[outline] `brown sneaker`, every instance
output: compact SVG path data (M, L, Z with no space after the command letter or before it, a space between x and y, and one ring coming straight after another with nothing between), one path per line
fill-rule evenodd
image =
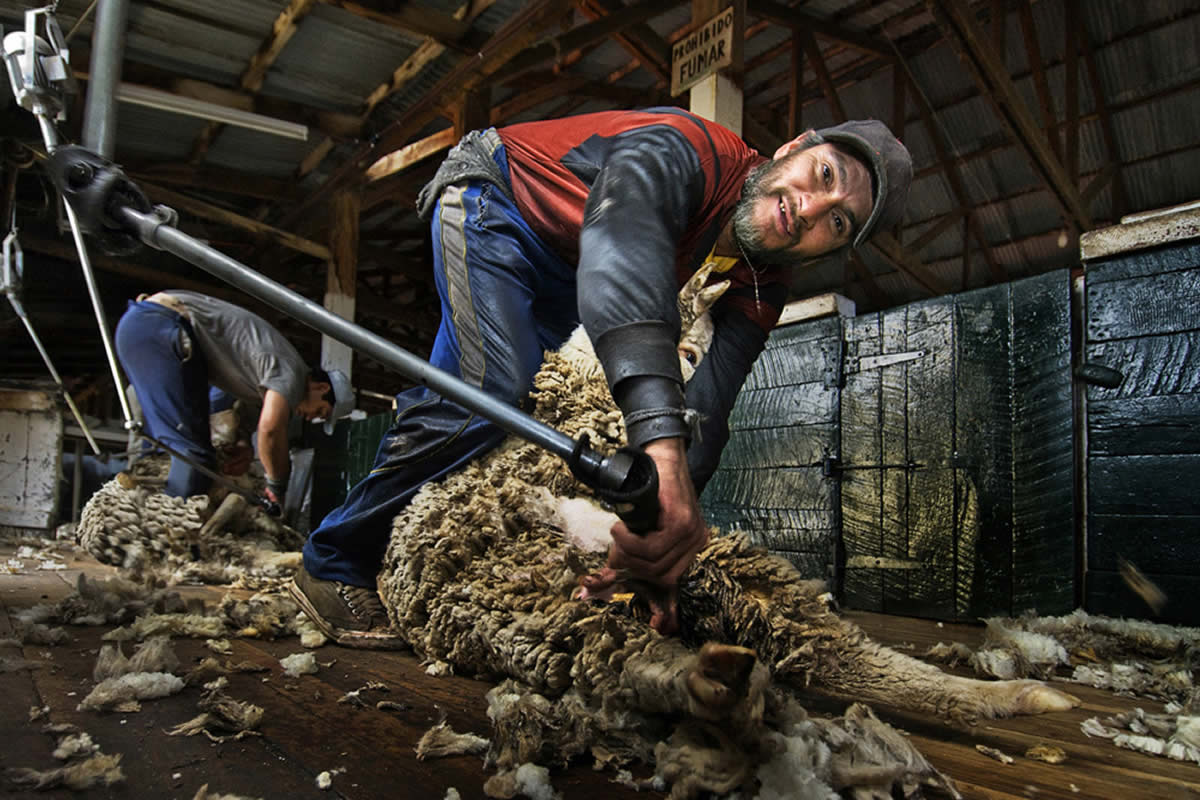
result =
M380 649L398 649L406 646L404 641L395 630L391 628L384 608L377 592L373 589L313 577L301 566L294 579L288 586L289 592L317 627L338 644L349 647Z

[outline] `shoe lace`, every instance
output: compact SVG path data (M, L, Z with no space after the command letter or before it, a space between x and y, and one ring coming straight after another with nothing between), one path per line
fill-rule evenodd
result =
M380 619L386 618L386 613L377 592L369 588L342 584L339 588L339 593L347 604L352 612L356 617L369 619L373 618Z

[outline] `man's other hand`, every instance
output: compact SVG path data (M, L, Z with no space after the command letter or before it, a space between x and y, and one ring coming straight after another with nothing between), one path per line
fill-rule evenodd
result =
M670 634L677 630L676 600L678 580L708 542L709 530L703 519L687 465L685 446L682 439L662 439L646 444L645 451L654 461L658 471L660 510L657 529L642 534L632 533L623 522L616 523L611 530L613 540L605 570L584 579L583 584L589 596L603 594L618 582L621 571L626 571L636 581L661 590L648 593L652 612L651 625L661 633Z

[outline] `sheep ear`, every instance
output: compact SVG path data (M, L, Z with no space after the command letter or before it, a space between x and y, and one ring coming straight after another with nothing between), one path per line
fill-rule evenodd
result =
M695 298L693 302L693 308L698 316L707 312L720 298L730 286L730 280L724 280L710 286L703 288Z
M705 263L692 275L681 289L679 297L681 306L688 309L693 306L716 264L710 261Z

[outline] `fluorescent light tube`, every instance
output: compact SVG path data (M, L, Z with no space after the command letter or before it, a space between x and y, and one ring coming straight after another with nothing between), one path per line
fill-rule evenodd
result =
M115 94L118 100L138 105L219 122L292 139L307 140L309 134L307 126L214 103L183 96L136 84L120 83Z

